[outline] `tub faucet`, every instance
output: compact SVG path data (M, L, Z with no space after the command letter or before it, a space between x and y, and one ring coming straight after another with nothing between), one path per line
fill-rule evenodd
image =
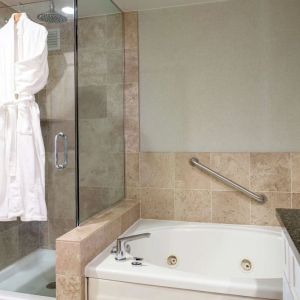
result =
M126 251L125 247L127 242L139 239L145 238L149 238L151 234L149 233L143 233L141 234L134 235L118 238L117 241L117 246L115 247L115 251L114 251L116 255L115 259L118 261L121 261L126 259L126 254L125 256Z

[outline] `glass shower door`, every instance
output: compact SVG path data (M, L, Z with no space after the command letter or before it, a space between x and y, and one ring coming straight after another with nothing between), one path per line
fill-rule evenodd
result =
M78 116L79 148L79 200L80 222L84 221L93 215L111 206L124 198L124 105L123 96L124 62L123 17L121 11L109 0L98 1L88 0L78 0L78 7Z
M1 293L11 292L55 297L55 239L76 226L76 198L75 127L75 80L74 19L74 4L72 0L54 1L56 21L63 22L53 24L50 14L43 14L50 10L51 1L26 0L27 4L19 6L11 6L17 1L5 0L0 2L0 28L5 25L6 21L14 12L19 11L25 12L30 19L45 26L48 30L48 48L49 52L48 59L50 72L47 86L35 97L40 109L41 124L46 154L46 198L48 213L48 222L0 222L0 298L3 298ZM65 7L72 14L68 15L61 11ZM39 13L44 17L38 18Z

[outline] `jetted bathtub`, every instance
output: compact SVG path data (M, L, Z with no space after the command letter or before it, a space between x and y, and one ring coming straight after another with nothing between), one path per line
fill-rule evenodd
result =
M130 253L126 261L115 261L115 254L111 254L112 245L94 259L86 268L88 300L129 300L185 300L216 300L259 299L282 299L282 284L284 252L282 234L280 227L267 227L217 224L209 224L167 221L140 220L129 229L123 236L147 232L151 233L151 237L134 241L128 243L127 249ZM133 265L134 257L144 258L141 266Z

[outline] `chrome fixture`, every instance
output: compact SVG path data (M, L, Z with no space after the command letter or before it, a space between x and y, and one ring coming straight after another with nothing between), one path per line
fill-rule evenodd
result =
M64 169L67 167L68 163L68 143L67 134L66 136L63 132L59 132L55 137L54 147L55 161L55 167L58 169ZM64 161L61 163L59 163L59 158L58 145L58 141L61 137L62 138L64 142Z
M68 19L64 16L58 13L55 9L55 7L54 0L50 0L50 10L46 12L42 13L41 13L36 17L41 21L47 23L57 24L62 23L64 23L68 21Z
M202 171L206 172L207 174L211 175L219 180L225 184L237 190L251 198L262 204L266 202L267 200L266 196L262 194L257 194L240 185L229 179L225 177L213 170L199 162L200 161L196 158L191 158L190 163L193 167L196 167Z
M141 233L143 234L139 234L130 236L122 237L117 239L117 246L111 252L116 254L115 260L120 261L126 260L126 254L125 256L126 250L126 243L130 242L131 241L140 239L144 238L148 238L152 235L149 233Z

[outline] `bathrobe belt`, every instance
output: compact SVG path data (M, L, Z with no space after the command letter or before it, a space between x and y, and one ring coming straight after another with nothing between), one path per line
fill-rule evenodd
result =
M4 120L4 130L6 149L6 160L8 163L8 171L10 176L16 176L17 164L17 151L24 151L24 149L18 149L18 135L32 135L32 116L33 110L37 105L35 101L35 96L26 95L24 96L19 96L18 100L14 100L6 103L0 107L0 114L3 114Z

